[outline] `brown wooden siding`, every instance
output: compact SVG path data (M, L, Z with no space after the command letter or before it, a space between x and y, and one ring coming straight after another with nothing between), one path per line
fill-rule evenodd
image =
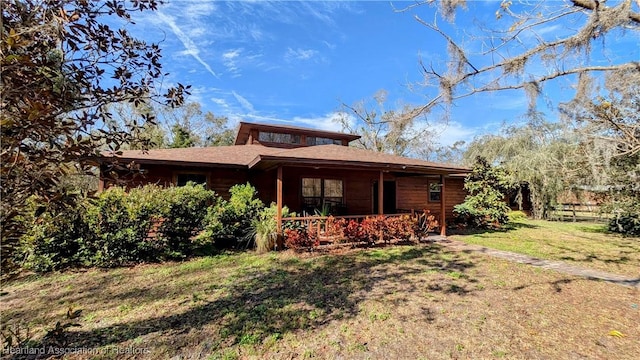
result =
M447 215L446 215L448 219L451 219L453 215L452 211L454 206L463 203L467 193L464 187L464 178L445 178L445 198Z
M213 190L225 199L230 199L229 189L234 185L239 184L246 184L249 180L248 171L231 169L214 169L209 171L209 188Z
M248 182L248 171L232 169L188 167L161 165L143 165L139 166L143 173L134 176L127 174L123 174L118 178L125 180L120 184L129 189L149 184L155 184L165 187L176 184L177 175L181 173L195 173L207 175L208 184L208 188L213 190L224 198L228 200L230 187L236 184L242 184ZM117 184L113 179L105 178L105 188Z
M421 176L417 177L399 177L396 179L397 187L397 205L398 209L410 209L419 210L426 209L435 214L440 214L440 201L435 202L429 201L429 196L428 191L430 182L439 183L439 177L428 177ZM466 195L464 188L464 179L460 178L445 178L445 202L446 216L449 220L453 215L453 207L463 202Z
M434 211L440 206L436 203L428 203L428 178L422 177L401 177L396 179L396 187L397 207L404 210L415 209L427 209ZM431 208L433 204L433 209Z

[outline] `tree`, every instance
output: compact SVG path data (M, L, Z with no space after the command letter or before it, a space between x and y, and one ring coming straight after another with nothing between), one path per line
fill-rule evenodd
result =
M10 269L13 250L25 227L19 220L26 210L27 198L35 196L43 203L60 203L65 197L58 190L59 181L72 169L88 171L102 146L114 152L131 139L133 130L154 122L153 116L143 114L128 126L130 131L123 131L108 126L108 106L113 103L130 102L137 105L145 101L157 101L172 105L181 104L189 88L179 84L161 93L162 83L161 51L157 44L149 44L132 36L126 28L132 24L131 12L156 9L161 0L113 1L60 0L9 0L2 3L2 30L0 42L0 75L2 83L0 106L2 131L1 176L2 269L5 274ZM119 22L123 25L112 29L113 24Z
M569 120L585 126L585 130L588 136L605 140L613 144L616 150L616 156L634 155L640 152L640 71L623 70L610 72L606 75L603 89L588 75L581 76L579 84L580 91L594 94L594 96L575 100L562 104L560 110Z
M446 41L449 56L446 62L425 64L421 62L425 87L436 89L425 103L416 110L424 114L441 105L447 106L463 98L482 93L509 90L524 90L529 98L529 110L534 116L538 98L547 84L563 78L575 82L576 77L614 72L636 76L640 71L640 61L619 56L609 56L605 64L592 54L592 48L605 45L608 39L638 31L640 27L640 0L620 0L607 2L595 0L536 1L519 1L503 0L495 13L496 21L487 27L478 22L473 30L465 27L465 34L475 34L463 37L464 43L436 21L442 19L453 22L457 11L468 4L465 0L438 1L440 16L429 22L416 15L415 19L428 29L440 35ZM575 91L576 98L586 99L594 97L590 92ZM411 5L398 11L412 11L416 5ZM548 29L564 29L561 35ZM436 4L431 0L427 0L417 4ZM616 128L610 124L609 129Z
M208 111L204 114L199 103L195 102L190 102L177 106L170 106L145 101L136 105L128 102L109 105L109 125L126 132L141 115L154 117L155 122L145 124L141 127L134 129L136 136L132 138L130 142L122 145L122 149L167 148L201 146L220 146L233 144L234 138L234 131L228 127L228 119L224 117L219 117Z
M193 147L196 142L192 133L189 128L187 128L178 124L174 124L171 129L172 141L169 145L170 148L184 148Z
M476 159L471 173L466 177L464 186L468 193L463 203L458 205L454 206L454 213L457 221L465 225L475 228L498 228L508 222L508 213L510 210L505 201L506 194L513 186L506 171L502 168L493 166L484 158L479 155Z
M158 123L156 110L153 103L145 101L137 104L129 102L122 102L109 104L107 108L108 118L107 123L109 128L124 132L132 131L132 135L127 142L121 144L121 149L126 150L136 150L164 148L167 144L166 137L166 130ZM136 123L141 116L148 116L157 119L153 122L149 122L137 127L132 125Z
M605 101L598 100L602 95L586 85L591 80L611 83L621 89L639 83L640 61L622 53L607 54L604 50L610 41L630 34L634 37L640 28L640 0L612 0L607 2L595 0L535 1L503 0L495 13L495 21L485 22L478 17L472 28L465 25L464 32L455 33L456 27L449 27L440 20L455 22L456 13L467 6L478 6L477 2L458 0L433 1L427 0L404 8L398 11L417 11L420 5L438 5L438 15L428 22L418 15L414 18L427 29L439 35L446 42L448 54L445 62L421 63L427 100L416 110L424 115L442 105L446 110L462 99L482 93L519 90L525 92L529 101L527 115L534 128L544 132L537 134L520 127L514 137L485 137L475 144L484 143L484 148L523 150L513 153L508 161L529 175L516 174L531 180L536 188L537 200L533 210L537 217L544 217L554 201L554 195L579 179L593 181L593 169L598 168L596 157L589 149L585 139L606 136L621 145L620 150L632 153L637 152L637 120L610 112L611 97ZM575 87L573 103L589 109L588 102L599 104L599 114L592 117L592 126L584 128L580 134L573 133L564 141L555 141L553 134L534 124L540 124L541 113L538 109L538 101L550 84L557 84L563 79ZM580 157L570 156L571 151L579 151ZM546 98L550 106L556 106L552 99ZM613 76L618 77L616 81L605 80ZM483 9L473 8L476 14ZM637 110L637 103L629 108ZM520 141L525 147L517 148ZM575 124L560 124L567 127ZM544 141L536 143L537 138Z
M606 207L614 216L610 229L622 232L637 233L640 228L640 180L640 74L626 72L612 72L606 76L606 81L602 90L589 78L584 75L581 79L581 85L585 90L599 95L593 99L575 100L562 105L561 110L568 120L574 122L585 135L585 147L592 149L589 154L589 162L595 184L607 189L609 202ZM635 221L623 221L619 218L635 219ZM630 226L619 226L625 222Z
M466 162L470 163L480 156L487 159L491 164L500 165L510 173L513 183L526 183L529 188L533 207L532 211L535 218L546 218L554 208L557 203L557 198L561 193L575 189L577 185L589 185L585 181L589 167L586 166L588 148L583 145L580 135L565 124L538 121L519 126L507 126L499 135L486 135L475 139L469 145L464 155Z
M192 141L176 147L201 146L215 146L232 145L234 140L234 131L228 127L228 118L216 116L209 111L203 113L200 103L194 102L190 102L181 106L173 108L164 106L158 106L154 107L158 117L158 122L165 128L168 135L167 143L170 144L179 144L188 136ZM177 146L171 145L172 148ZM179 136L178 140L175 136Z
M428 125L417 123L416 119L420 116L420 112L410 105L401 106L399 110L387 110L385 106L387 99L387 90L379 90L373 97L375 104L370 104L363 100L351 105L343 104L343 116L337 119L344 131L362 136L357 141L357 146L366 149L403 156L416 155L421 148L434 148L435 144L430 140L434 137Z

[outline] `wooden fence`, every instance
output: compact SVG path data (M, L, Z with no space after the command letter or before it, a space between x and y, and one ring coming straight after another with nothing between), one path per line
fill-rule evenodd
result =
M551 219L562 221L570 221L574 222L581 221L586 221L607 222L610 218L610 214L602 213L600 204L590 203L564 203L557 205L553 212L552 211Z

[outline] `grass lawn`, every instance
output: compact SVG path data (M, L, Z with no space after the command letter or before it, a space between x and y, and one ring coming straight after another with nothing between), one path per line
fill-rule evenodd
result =
M640 277L640 237L626 237L606 232L606 225L593 223L571 222L563 222L525 219L516 221L506 231L494 231L481 233L449 236L450 238L472 244L529 255L543 259L560 260L577 265L618 274Z
M283 253L260 255L249 253L228 254L176 263L147 265L110 270L92 270L26 278L4 285L0 304L3 324L14 324L23 319L32 330L36 340L42 336L42 329L53 325L70 307L83 310L79 327L70 329L69 346L103 349L99 358L123 358L115 349L146 349L145 358L163 359L179 355L181 359L309 358L446 359L491 358L532 359L636 359L640 352L640 296L637 290L580 278L491 258L476 253L454 252L435 244L348 251L344 253L319 255ZM70 358L90 357L74 355Z

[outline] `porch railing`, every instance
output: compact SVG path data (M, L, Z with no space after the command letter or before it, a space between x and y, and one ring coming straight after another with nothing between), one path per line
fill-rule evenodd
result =
M427 210L418 211L412 210L398 210L398 213L379 215L375 214L359 215L327 216L310 216L288 217L282 218L284 229L292 223L302 225L305 229L314 233L321 244L335 243L337 239L344 243L349 243L343 239L339 239L339 236L331 233L327 227L328 220L338 221L342 219L349 221L354 220L360 223L368 218L376 218L381 216L385 218L409 217L414 220L416 224L424 233L433 231L437 228L439 221L437 214L432 214ZM383 234L380 234L380 239L383 239Z

